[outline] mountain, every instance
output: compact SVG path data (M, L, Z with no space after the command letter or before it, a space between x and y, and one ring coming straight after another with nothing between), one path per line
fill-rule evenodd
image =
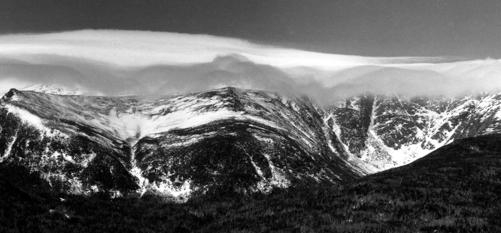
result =
M474 96L448 97L433 96L427 97L403 97L396 95L365 95L349 98L329 108L327 118L332 129L349 152L382 170L406 164L425 155L431 151L458 139L501 132L501 94L491 94L487 93Z
M12 89L0 101L0 163L5 165L20 166L37 173L57 192L85 195L97 193L106 193L114 197L136 195L154 194L183 201L191 197L214 192L236 192L240 193L269 192L274 188L286 188L300 183L317 182L337 183L349 181L367 173L367 169L359 159L350 155L324 121L325 112L316 106L308 98L287 98L273 93L232 88L224 88L185 95L157 97L102 97L67 95L58 95Z
M71 89L57 85L41 84L32 84L34 85L29 85L21 89L21 90L26 91L32 91L50 94L63 95L82 95L83 93L79 90L75 88L76 89Z

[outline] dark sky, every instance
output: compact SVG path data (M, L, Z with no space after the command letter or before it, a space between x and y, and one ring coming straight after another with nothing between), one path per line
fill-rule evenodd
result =
M93 28L98 29L129 29L208 34L241 38L257 42L325 52L377 56L457 56L469 58L501 57L501 1L497 0L313 0L263 0L259 1L219 0L176 0L170 1L134 0L0 0L0 33L31 32L43 32Z

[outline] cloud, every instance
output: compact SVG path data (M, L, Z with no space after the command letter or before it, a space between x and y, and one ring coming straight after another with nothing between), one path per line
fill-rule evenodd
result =
M175 65L181 65L210 62L217 57L235 54L239 54L256 63L270 65L282 68L298 67L302 66L328 70L336 70L360 65L379 64L414 61L421 58L402 57L398 58L370 57L331 54L305 51L294 49L282 48L255 44L244 40L206 35L198 35L164 32L131 31L111 30L83 30L76 31L42 34L24 34L0 36L0 55L13 55L25 58L35 54L46 54L87 59L111 64L124 67L140 67L164 64Z
M168 95L203 90L226 86L275 91L290 95L308 95L323 104L329 104L341 98L364 93L413 95L455 95L467 93L498 90L501 85L501 65L498 60L448 61L444 58L412 57L368 57L320 53L255 44L244 40L204 35L195 35L161 32L119 31L109 30L85 30L79 31L41 34L0 35L0 92L13 88L19 88L40 83L80 90L83 94L100 95Z

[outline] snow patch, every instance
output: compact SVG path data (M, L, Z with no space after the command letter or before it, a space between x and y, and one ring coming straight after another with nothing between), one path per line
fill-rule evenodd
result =
M268 163L271 173L271 177L269 178L264 178L257 183L257 189L262 192L265 193L269 193L274 187L283 188L288 188L291 184L291 183L287 178L284 171L281 169L275 166L271 160L271 158L269 154L263 153L263 155L266 159ZM256 168L258 166L254 164L253 164Z
M85 155L85 157L80 164L85 168L87 168L90 162L93 161L96 156L96 153L92 152L94 153L92 153Z
M16 130L15 134L11 141L7 143L7 146L2 157L0 157L0 163L4 161L9 156L10 156L12 148L15 143L17 139L17 137L18 131Z
M253 134L254 137L258 140L264 142L268 144L272 144L274 141L272 139L264 137L262 137L256 134Z
M171 176L168 173L166 177L160 177L161 181L157 181L151 182L143 176L142 171L137 164L137 161L135 157L136 148L131 149L131 159L132 167L129 173L138 179L138 184L139 188L137 191L142 197L146 192L151 191L155 192L158 194L174 198L174 200L179 202L183 202L187 201L193 191L191 182L190 180L186 180L179 186L174 185L172 181L167 177Z
M134 142L148 135L152 135L176 129L182 129L195 127L216 121L229 119L242 120L247 120L255 122L275 128L280 129L275 123L261 118L245 114L245 112L236 112L225 108L212 111L200 112L189 108L171 112L165 115L159 114L154 115L148 112L137 112L132 114L124 113L117 113L115 109L111 111L104 127L111 127L111 130L117 134L121 139L135 139Z
M20 118L23 122L35 127L36 128L42 131L46 132L50 132L50 130L43 124L43 120L42 119L26 110L20 108L16 106L9 104L5 104L5 107L8 112Z
M193 191L192 187L191 180L185 180L181 185L177 186L175 186L171 180L169 178L165 177L161 177L161 181L160 182L156 181L152 183L149 185L150 189L164 195L172 197L177 201L180 202L184 202L188 200L188 199L191 195Z
M51 84L53 85L43 84L32 84L34 85L29 85L19 89L22 90L34 91L48 94L63 95L80 95L83 93L82 92L76 89L71 89L57 85Z

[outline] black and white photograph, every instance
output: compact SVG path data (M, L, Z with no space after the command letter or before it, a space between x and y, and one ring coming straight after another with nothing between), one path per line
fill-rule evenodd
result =
M0 233L317 233L501 233L501 0L69 0L0 0Z

